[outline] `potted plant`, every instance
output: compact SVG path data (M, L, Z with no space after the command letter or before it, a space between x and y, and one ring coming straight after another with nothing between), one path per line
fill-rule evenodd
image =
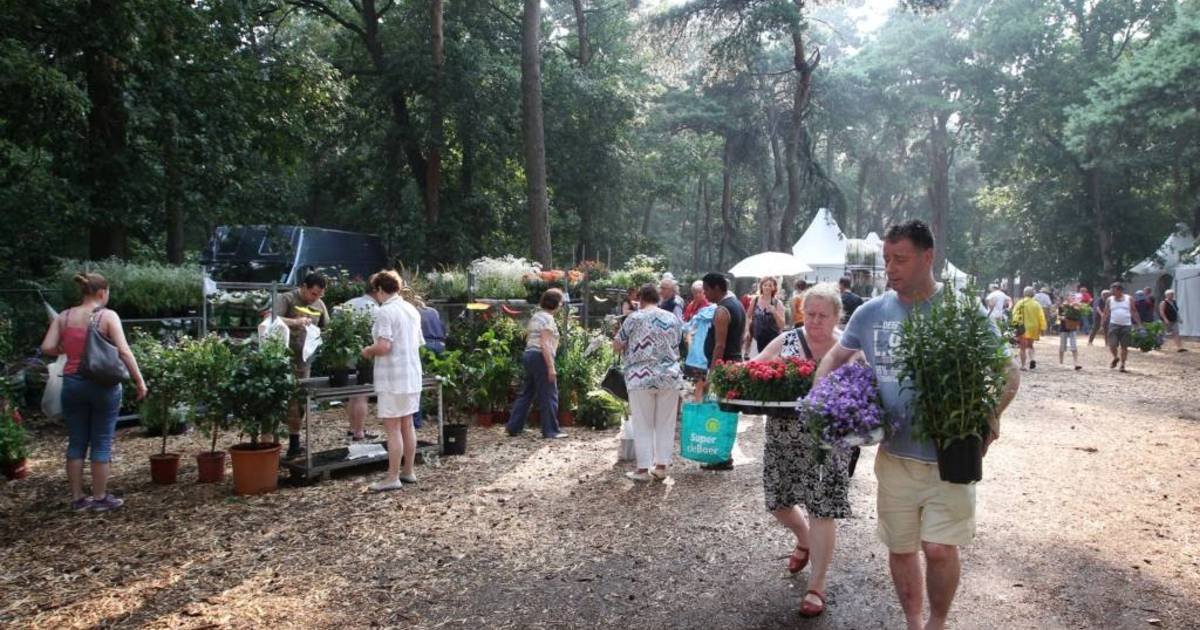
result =
M1133 330L1131 336L1131 345L1137 348L1144 353L1160 349L1163 345L1166 339L1166 333L1165 326L1160 322L1151 322Z
M319 351L323 356L330 370L330 387L346 387L349 383L349 374L358 363L364 345L361 333L364 317L348 307L339 307L334 309L329 322L321 336L322 343Z
M927 313L919 307L901 324L899 345L894 349L899 381L913 391L912 409L916 436L933 442L937 450L939 472L942 480L953 483L970 483L982 479L982 444L1005 384L1010 359L1003 340L995 334L985 314L977 308L978 301L945 288L940 297L933 299Z
M736 411L786 417L796 417L798 413L796 406L797 400L806 395L812 386L816 364L811 360L794 357L761 361L729 362L718 361L711 372L709 378L721 409L727 411Z
M13 399L5 395L0 401L0 468L7 479L14 480L25 478L28 474L27 459L29 452L27 432L21 421L21 416Z
M280 444L278 440L289 403L298 393L289 348L279 340L273 339L253 340L233 347L233 362L219 386L223 406L231 413L245 435L249 435L249 442L238 444L230 448L235 494L258 494L273 491L277 488Z
M580 403L578 414L578 418L581 424L599 430L620 426L622 418L626 411L625 403L606 391L602 390L594 390L587 392Z
M139 412L143 426L156 432L161 438L160 452L150 456L151 479L154 483L166 485L176 483L181 454L167 451L167 442L175 427L185 425L186 410L180 403L188 382L183 378L181 358L183 354L179 347L165 345L144 334L135 341L135 351L142 374L147 384L148 394L140 403Z
M428 376L434 376L442 378L443 395L450 401L449 409L458 412L464 407L463 378L464 367L462 363L460 350L452 350L438 355L423 347L420 350L423 373ZM460 455L465 453L467 436L467 424L459 422L445 422L443 426L443 455Z
M1061 311L1063 329L1069 331L1077 330L1081 327L1083 319L1091 315L1091 307L1086 304L1078 302L1068 302L1063 305Z
M233 356L227 343L214 334L200 339L186 339L180 346L182 382L190 384L185 396L191 406L193 419L203 434L211 440L210 451L196 454L198 483L218 483L224 479L225 463L225 452L216 449L219 433L230 426L230 415L225 405L220 385L226 380L232 368Z

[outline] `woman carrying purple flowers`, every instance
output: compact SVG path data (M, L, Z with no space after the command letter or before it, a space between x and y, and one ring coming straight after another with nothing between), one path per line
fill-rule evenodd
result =
M763 464L763 480L766 507L780 523L793 532L796 542L788 563L789 573L798 573L812 560L812 570L799 613L805 617L816 617L824 611L827 573L832 560L836 531L835 520L852 516L848 496L849 474L849 453L841 451L823 451L819 437L810 433L802 419L769 417L766 422ZM803 298L804 327L790 330L776 338L754 360L762 360L797 356L818 361L835 345L841 333L835 328L841 318L842 304L839 289L831 283L821 283L809 289Z

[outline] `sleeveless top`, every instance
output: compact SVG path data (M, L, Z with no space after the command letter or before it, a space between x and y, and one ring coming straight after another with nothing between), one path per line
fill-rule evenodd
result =
M1169 323L1177 323L1178 319L1178 310L1174 301L1164 301L1164 311L1166 318Z
M67 325L70 309L64 314L61 335L61 345L63 352L68 358L63 370L63 375L73 375L78 373L82 357L85 350L87 335L89 330L88 326L80 327L74 327Z
M730 316L726 338L723 360L730 361L742 361L741 348L741 336L746 324L746 314L739 300L730 293L719 302L719 306L726 308ZM711 360L715 346L716 331L711 331L705 341L705 356Z
M780 352L780 357L785 359L796 356L800 356L806 359L813 359L813 354L808 344L802 328L794 328L784 333L784 339L783 346Z
M763 308L760 298L755 298L754 305L752 328L752 333L756 338L760 335L769 335L773 336L779 334L779 327L774 317L773 308L778 298L773 298L767 306Z
M1108 298L1109 323L1115 325L1128 326L1132 325L1131 301L1134 299L1130 296L1124 295L1122 300L1118 300L1114 297Z

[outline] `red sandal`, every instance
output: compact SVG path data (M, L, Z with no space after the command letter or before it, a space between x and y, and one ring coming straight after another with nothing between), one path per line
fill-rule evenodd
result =
M788 570L790 574L795 574L801 571L808 563L810 554L808 548L800 547L798 544L795 549L789 557L788 562ZM802 557L798 557L796 553L801 551L805 553Z
M809 618L817 617L823 613L825 609L825 598L823 594L813 590L808 590L805 595L802 601L799 613L802 617ZM820 605L814 604L808 601L809 594L820 600Z

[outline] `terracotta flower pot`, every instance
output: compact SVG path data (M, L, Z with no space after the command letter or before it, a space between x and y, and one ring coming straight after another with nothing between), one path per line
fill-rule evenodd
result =
M267 493L276 490L278 486L278 473L281 444L254 445L243 443L231 447L229 451L232 465L232 473L235 493L241 495L249 495Z
M166 453L164 454L155 454L150 456L150 470L153 483L163 485L170 485L176 483L180 459L180 454L176 453Z
M198 471L198 483L219 483L224 480L225 472L225 451L216 451L214 452L204 452L196 454L197 467Z
M558 415L558 419L560 426L574 426L574 413L568 410L560 409Z
M17 461L3 465L3 473L6 478L10 480L17 480L27 478L29 471L26 459L23 458Z
M475 411L476 425L485 428L493 426L493 414L489 411Z
M506 424L511 414L511 410L505 410L501 411L496 411L492 412L493 423L502 425Z

